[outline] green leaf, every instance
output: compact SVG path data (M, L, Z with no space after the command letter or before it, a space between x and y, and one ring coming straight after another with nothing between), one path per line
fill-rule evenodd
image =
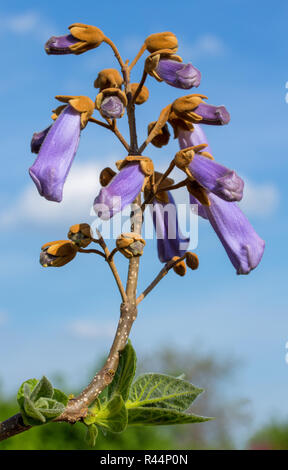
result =
M31 398L25 398L24 401L24 406L23 406L26 417L31 418L37 422L39 422L37 424L46 422L46 419L41 412L37 409L35 405L30 399Z
M18 391L17 396L17 401L19 405L20 408L23 408L24 404L24 397L29 397L33 389L37 384L39 382L37 379L33 378L23 382Z
M128 420L128 416L124 401L121 395L117 394L114 394L113 398L104 405L100 404L100 409L97 404L97 406L93 407L89 412L88 416L84 420L85 424L89 425L96 424L103 428L105 428L111 432L118 433L122 432L126 429Z
M35 402L41 397L52 398L53 394L53 387L49 380L44 376L41 379L33 389L31 395L30 394L30 399Z
M123 351L121 352L120 357L119 364L112 382L109 386L107 390L107 395L109 400L115 393L120 393L122 396L125 402L128 398L130 387L134 377L136 369L136 360L137 360L135 351L129 339Z
M132 385L129 395L129 399L126 404L127 409L135 407L146 407L167 408L182 411L187 410L196 397L204 390L199 388L198 388L188 382L181 379L162 374L155 374L149 373L140 375Z
M58 402L59 403L61 403L66 407L69 400L68 396L63 392L61 390L57 389L54 388L53 394L52 398Z
M94 447L96 443L96 441L98 434L98 429L96 425L94 424L87 426L86 442L90 447Z
M34 404L38 411L40 411L42 415L49 419L51 419L63 413L65 409L65 405L53 399L45 398L41 397L40 399L35 402L35 404Z
M174 410L165 408L149 407L139 407L135 408L128 409L128 425L140 425L144 426L151 425L168 425L183 424L204 422L209 420L213 418L203 417L191 414L184 413Z

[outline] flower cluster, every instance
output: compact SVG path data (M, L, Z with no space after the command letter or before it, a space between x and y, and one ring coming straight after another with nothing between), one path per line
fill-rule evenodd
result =
M186 186L190 204L197 205L199 215L210 222L238 274L247 274L259 264L266 244L257 234L237 204L243 197L244 182L234 171L215 161L203 128L207 125L220 126L229 124L230 116L225 106L216 106L206 102L207 98L204 94L189 94L176 99L162 110L158 119L148 124L148 137L140 148L137 143L135 124L132 117L135 105L141 105L149 99L149 92L144 83L147 76L176 88L185 90L200 86L201 72L191 63L185 64L180 56L176 54L179 45L176 36L170 32L152 34L146 38L142 49L150 52L145 61L142 81L138 83L130 83L131 66L124 64L115 45L98 27L76 23L69 27L70 32L65 36L49 38L44 48L48 54L81 54L96 48L105 42L111 46L121 66L122 75L118 70L111 68L100 71L93 85L99 91L94 100L84 96L55 96L63 104L52 112L53 123L44 130L34 134L31 143L31 151L38 155L29 172L40 194L49 200L58 202L62 201L64 185L77 150L81 133L90 121L109 129L117 135L128 152L127 156L116 163L118 172L106 167L100 175L101 189L94 202L94 209L99 218L107 220L133 202L140 193L144 193L143 209L150 203L157 238L158 256L162 263L174 262L173 269L180 275L184 275L187 266L195 270L198 266L198 258L188 251L189 239L182 236L177 215L177 208L172 194L174 181L167 177L175 166L185 174L184 180L174 187ZM78 226L70 231L69 240L50 243L42 246L41 263L45 266L61 266L74 258L80 246L84 247L90 243L90 232L81 231ZM174 138L178 139L180 149L173 158L168 171L164 175L154 171L154 164L150 158L142 155L142 151L150 143L159 148L168 145L170 137L168 123L174 132ZM123 234L117 239L116 248L128 258L142 255L145 240L133 233ZM128 144L118 130L116 122L127 112L130 131L134 136L134 141ZM92 116L96 109L105 121L99 121ZM172 209L167 216L168 205Z

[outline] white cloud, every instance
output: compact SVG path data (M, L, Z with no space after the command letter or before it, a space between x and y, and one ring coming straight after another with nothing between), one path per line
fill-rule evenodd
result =
M72 322L68 327L68 329L72 335L79 338L88 339L109 339L114 337L116 329L116 325L111 322L102 323L94 319L80 319Z
M113 160L108 158L104 165L91 163L74 164L64 186L63 199L61 203L51 202L40 196L35 186L32 181L24 190L13 204L0 214L0 224L5 228L28 224L44 226L54 224L75 223L82 220L89 220L90 213L93 202L100 189L99 175L102 168L117 160L114 156Z
M270 216L277 208L279 203L280 197L279 191L274 183L258 183L252 182L244 178L245 183L244 190L244 195L242 201L240 202L240 206L246 214L259 216L264 217Z
M34 36L42 40L47 39L51 36L56 34L55 29L39 12L31 10L31 11L22 12L17 14L1 14L0 24L0 28L2 35L6 32L13 34L22 35L29 34Z
M179 50L181 50L181 56L186 58L186 61L189 57L193 61L200 58L205 57L218 57L223 55L227 52L227 47L221 38L215 35L211 34L204 34L196 39L194 43L188 45L184 43L179 45Z

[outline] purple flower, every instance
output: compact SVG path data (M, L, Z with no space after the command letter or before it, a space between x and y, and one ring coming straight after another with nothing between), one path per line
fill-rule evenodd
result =
M132 203L141 190L144 183L145 176L141 170L139 162L127 163L112 179L109 184L101 189L94 202L94 209L97 215L103 220L107 220L123 209L127 205Z
M77 39L70 34L67 35L57 37L53 36L46 42L45 46L45 50L47 54L51 54L56 55L61 54L61 55L65 54L69 54L73 53L70 47L80 41Z
M101 104L101 112L105 117L110 118L121 118L124 112L124 106L121 100L118 96L109 96L105 98L104 98Z
M161 79L171 86L182 89L189 89L193 87L199 87L201 79L201 74L199 70L194 67L191 63L185 64L184 63L169 59L160 59L157 67L155 71Z
M34 182L41 196L43 196L47 199L53 201L60 202L62 198L63 187L75 155L79 144L81 119L81 113L76 111L68 104L50 128L41 145L38 156L36 160L29 170L30 175Z
M255 269L261 260L265 247L265 243L257 234L246 217L235 203L225 201L210 192L209 197L211 206L202 206L190 193L190 204L198 204L198 214L203 217L208 219L219 238L225 249L231 262L235 268L238 274L248 274L251 270Z
M34 133L32 137L31 144L31 152L37 154L39 153L40 149L41 146L51 127L51 124L49 127L44 130L39 132L40 133Z
M202 102L192 111L202 117L201 124L218 125L224 125L229 123L230 119L230 115L225 106L215 106Z
M167 192L169 201L168 203L163 203L154 198L153 205L150 205L150 209L152 213L154 227L156 232L158 255L160 261L164 263L168 262L175 256L181 257L187 251L190 239L188 238L184 238L180 230L177 215L177 211L174 199L169 191Z
M202 186L206 189L212 192L221 198L227 201L239 201L242 199L243 195L244 182L235 172L216 162L206 157L196 153L193 158L189 166L189 169L192 175L198 182ZM196 137L194 137L195 130L192 132L180 130L178 136L180 148L184 148L195 145L194 141L198 142L196 145L207 142L206 136L202 130L199 133L199 124L196 128Z

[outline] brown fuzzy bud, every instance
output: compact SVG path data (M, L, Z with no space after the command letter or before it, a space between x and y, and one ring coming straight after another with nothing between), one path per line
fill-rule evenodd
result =
M185 171L193 159L195 154L195 153L192 147L191 147L180 150L176 154L174 160L175 163L178 168Z
M92 239L92 233L90 225L86 223L82 223L80 224L76 224L70 227L68 234L68 238L74 242L77 246L84 248L88 246L91 243Z
M94 83L94 87L99 88L101 92L103 89L112 88L121 88L121 87L123 83L123 79L121 75L117 69L113 69L111 68L109 69L105 69L99 72L99 73Z
M72 241L66 240L59 240L44 244L41 249L40 258L40 264L44 267L60 267L66 264L72 260L76 255L78 248Z
M186 273L186 265L184 261L185 260L182 260L174 266L173 267L174 272L180 276L184 276ZM172 261L176 261L177 259L181 259L177 256L176 256L172 258Z
M80 54L94 48L96 48L102 43L105 38L104 33L98 28L94 26L82 24L83 23L75 23L71 25L70 24L69 28L71 35L80 41L68 47L75 55Z
M186 264L190 269L195 270L199 267L199 261L198 257L195 253L189 252L187 252L186 255Z
M140 105L144 103L148 100L149 96L149 92L148 88L144 85L143 85L141 90L139 94L136 99L135 103L138 105ZM139 83L132 83L131 86L131 91L133 97L138 87Z
M153 138L151 142L155 147L160 148L168 144L170 137L170 133L167 124L165 124L159 131L157 135ZM148 136L156 124L156 121L152 121L148 126Z
M145 39L145 43L147 50L151 53L163 49L169 49L174 52L176 52L178 48L178 41L176 36L171 32L163 32L161 33L155 33L150 35Z
M174 131L174 138L178 138L179 133L179 129L184 130L190 131L190 132L194 130L194 127L192 122L183 119L176 115L174 111L172 111L169 116L168 122L172 127Z
M109 167L106 167L101 171L99 179L100 181L101 186L107 186L115 175L116 175L116 172Z
M131 233L123 233L117 238L116 242L116 246L123 255L127 258L137 257L142 255L145 244L146 244L144 239L138 234L134 232L129 232Z

